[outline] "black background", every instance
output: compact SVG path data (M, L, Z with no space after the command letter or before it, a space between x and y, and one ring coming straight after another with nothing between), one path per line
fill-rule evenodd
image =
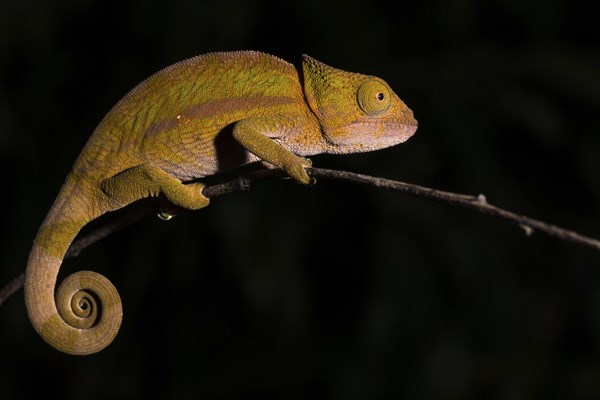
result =
M153 217L119 233L65 263L62 273L85 268L101 272L114 282L124 302L124 322L114 343L100 354L84 358L62 355L43 343L30 326L20 291L0 308L0 398L82 398L333 399L600 399L600 254L538 234L528 239L518 227L471 211L358 186L324 181L309 189L290 182L268 182L248 192L221 197L208 208L178 217L166 224ZM100 119L122 95L153 72L180 59L212 51L245 49L264 50L297 64L303 52L335 67L383 77L414 111L420 125L416 135L401 146L369 154L312 157L316 166L349 170L464 193L484 193L491 203L600 238L600 85L598 16L591 13L592 1L574 0L351 1L185 1L153 2L0 0L0 236L0 286L23 270L32 239L77 154Z

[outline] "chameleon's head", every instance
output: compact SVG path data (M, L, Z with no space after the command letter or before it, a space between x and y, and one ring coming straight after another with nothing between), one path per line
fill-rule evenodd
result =
M412 112L382 79L371 76L347 72L333 68L304 54L303 59L304 91L309 105L317 117L323 129L325 139L332 148L331 152L342 153L364 152L384 148L404 142L414 134L417 128L417 123Z

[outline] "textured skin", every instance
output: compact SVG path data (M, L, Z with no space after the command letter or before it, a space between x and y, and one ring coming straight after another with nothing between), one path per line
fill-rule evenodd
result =
M55 294L57 276L66 251L81 228L103 213L121 208L141 198L163 194L174 204L189 209L198 209L208 205L208 199L201 195L202 185L181 183L250 162L261 161L284 169L296 181L306 184L310 181L305 169L311 162L303 156L321 153L346 153L371 151L403 142L416 132L417 124L410 110L380 78L336 70L305 55L300 69L276 57L253 51L208 54L177 63L160 71L140 84L115 105L98 126L80 154L35 239L26 271L25 298L29 316L33 326L46 342L62 352L81 355L98 352L108 345L117 334L122 318L121 302L117 291L107 279L93 272L81 271L66 278Z

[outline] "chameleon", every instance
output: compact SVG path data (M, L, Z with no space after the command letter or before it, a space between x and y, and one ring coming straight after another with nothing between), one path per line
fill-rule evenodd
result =
M202 194L203 185L198 179L249 163L260 162L271 168L281 168L294 180L305 185L311 182L307 170L312 164L308 156L324 153L343 154L373 151L404 142L415 133L418 125L413 113L384 80L374 76L348 72L331 67L307 55L302 56L301 65L296 66L272 55L256 51L211 52L184 60L162 69L139 84L121 99L100 122L77 158L33 241L26 268L24 290L27 313L34 328L44 341L59 351L74 355L86 355L99 352L111 343L118 333L123 315L121 299L114 285L103 275L90 271L78 271L66 277L56 290L58 273L67 250L81 229L93 219L147 197L164 196L174 207L195 210L208 206L210 199Z

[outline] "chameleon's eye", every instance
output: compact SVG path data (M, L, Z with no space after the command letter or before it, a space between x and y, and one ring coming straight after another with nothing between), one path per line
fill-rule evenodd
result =
M374 79L369 79L362 83L357 92L357 98L359 106L366 114L375 116L384 112L389 108L391 97L389 88L381 81Z

